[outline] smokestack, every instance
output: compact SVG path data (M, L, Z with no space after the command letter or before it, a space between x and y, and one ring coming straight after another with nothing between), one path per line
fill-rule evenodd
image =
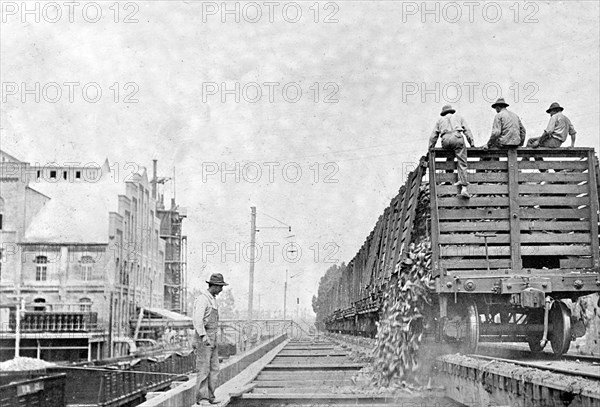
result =
M152 189L152 196L155 201L157 197L157 195L156 197L157 183L157 159L153 159L153 170Z

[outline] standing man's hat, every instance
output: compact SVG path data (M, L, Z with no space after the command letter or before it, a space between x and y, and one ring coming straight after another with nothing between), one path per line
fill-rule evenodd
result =
M503 98L498 98L496 102L490 106L493 108L495 108L497 106L502 106L507 107L510 105L508 104L507 104Z
M558 104L560 103L555 102L554 101L546 111L547 113L551 113L551 111L555 110L562 111L565 109Z
M210 279L207 281L206 282L213 285L227 286L228 284L224 282L224 279L222 274L220 273L213 273L212 275L211 273Z
M451 105L444 105L440 114L442 116L444 116L449 113L455 113L455 111L452 107Z

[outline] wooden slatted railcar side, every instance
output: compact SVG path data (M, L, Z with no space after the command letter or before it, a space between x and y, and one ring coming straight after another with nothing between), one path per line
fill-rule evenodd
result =
M476 276L501 276L517 274L544 276L557 276L581 273L591 276L584 287L567 286L573 281L561 283L555 279L554 288L558 291L594 292L600 289L594 279L600 269L598 243L598 167L593 149L584 148L537 149L520 148L515 150L469 150L469 191L473 196L469 199L457 198L458 187L453 185L457 180L454 160L448 161L449 153L438 148L433 152L429 161L434 260L434 275L442 277L440 292L449 292L457 290L456 286L445 288L446 280ZM485 242L482 233L493 235L487 238L487 262ZM484 291L490 288L489 283L479 287Z

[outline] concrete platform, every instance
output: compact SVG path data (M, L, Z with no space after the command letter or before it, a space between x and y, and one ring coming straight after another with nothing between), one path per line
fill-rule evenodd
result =
M581 407L600 407L600 381L562 374L536 368L525 367L514 364L492 360L485 360L456 354L438 357L437 365L438 373L435 384L445 386L447 396L459 402L469 406L550 407L576 406Z
M229 393L239 393L244 383L250 381L259 373L261 368L272 359L287 342L287 336L283 334L245 353L234 359L226 361L221 367L218 378L218 387L215 393L216 398L221 401L218 406L223 407L229 403ZM195 390L197 379L195 374L190 376L188 381L174 383L173 388L165 392L147 393L147 400L137 407L189 407L195 404Z

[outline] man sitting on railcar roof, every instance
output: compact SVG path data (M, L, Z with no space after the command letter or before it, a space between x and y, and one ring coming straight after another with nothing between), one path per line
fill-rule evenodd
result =
M441 134L442 140L442 148L452 151L457 159L458 167L458 181L454 184L462 187L459 196L465 198L470 198L467 188L468 183L467 176L467 148L464 139L465 136L471 147L475 147L473 136L465 121L461 116L457 115L451 105L444 105L440 114L442 117L437 121L429 141L429 150L434 148Z
M541 137L530 138L527 143L527 147L534 148L542 147L549 148L558 148L567 140L567 135L571 135L571 147L575 147L576 131L569 118L562 114L564 108L554 101L546 111L551 116L548 124Z
M495 109L497 113L494 119L490 140L482 147L485 148L505 148L523 146L526 136L526 131L519 117L514 113L505 109L510 105L505 102L503 98L499 98L491 107Z

